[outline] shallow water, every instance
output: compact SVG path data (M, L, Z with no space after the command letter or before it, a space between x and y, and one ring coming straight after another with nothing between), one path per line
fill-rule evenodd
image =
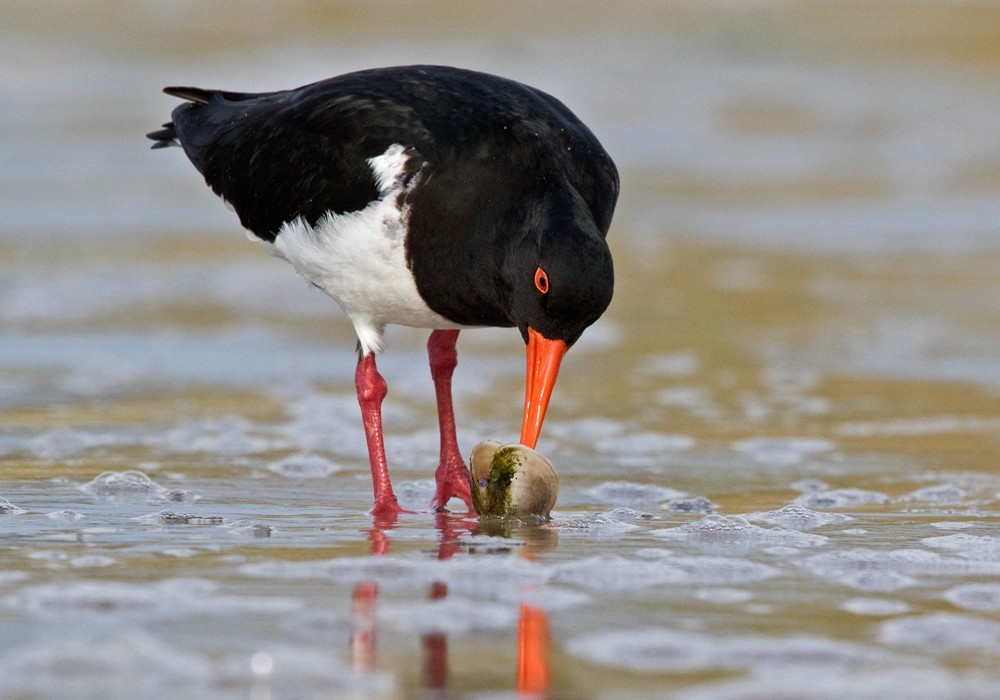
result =
M13 3L0 43L0 557L0 697L509 697L538 691L553 697L994 697L1000 681L1000 137L999 12L920 2L903 22L889 3L711 3L633 4L606 16L599 5L512 5L523 14L474 13L443 0L392 13L355 3L190 7L166 14L157 3ZM618 283L613 307L568 355L539 447L561 472L561 491L551 524L530 527L428 513L438 438L422 332L394 328L381 367L391 390L385 405L387 444L397 494L415 514L380 524L367 515L372 489L353 385L354 340L334 306L243 235L177 151L149 153L141 135L164 121L173 101L156 92L168 82L273 89L364 66L419 61L454 63L510 75L555 92L592 125L622 169L624 193L612 232ZM515 332L463 332L455 384L460 444L467 453L480 439L513 439L518 428L524 348Z

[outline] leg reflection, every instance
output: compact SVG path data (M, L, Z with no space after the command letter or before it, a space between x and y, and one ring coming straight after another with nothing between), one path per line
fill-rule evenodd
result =
M375 669L377 662L377 648L375 618L376 601L378 593L378 585L373 581L364 581L356 584L353 590L351 611L353 620L350 641L352 668L356 671L371 671Z
M356 671L373 671L377 664L377 643L375 617L376 603L379 591L377 583L373 581L360 581L353 587L351 608L352 618L352 629L350 637L350 646L352 666ZM375 516L369 535L372 556L380 556L388 553L390 542L387 532L395 527L397 520L395 514Z
M421 635L421 645L424 653L423 666L423 685L430 693L431 697L446 697L448 680L448 636L442 632L431 632ZM437 558L441 561L449 558L460 550L458 540L463 533L471 532L475 521L460 517L444 512L436 513L436 526L440 534ZM441 581L436 581L431 584L429 595L430 600L434 601L446 599L448 593L447 584Z
M446 634L439 632L425 634L421 636L421 645L424 653L423 672L423 684L426 689L432 692L432 697L446 697L448 674L448 642ZM430 600L443 600L447 595L447 585L441 582L434 582L431 587L430 594Z
M551 686L550 658L551 636L547 613L541 608L525 603L520 603L517 635L516 690L522 694L544 698ZM375 612L379 589L376 581L362 581L355 585L352 595L353 626L350 641L353 668L359 671L373 671L377 664ZM431 698L447 698L449 677L448 638L444 631L422 633L420 640L423 654L422 685ZM440 534L437 559L448 559L464 549L459 540L463 534L480 531L480 524L474 520L440 512L436 517L436 525ZM535 550L544 551L554 546L555 538L544 533L519 533L526 541L520 556L532 557ZM377 522L369 534L373 557L388 553L390 542L387 532L394 525ZM435 581L430 585L429 596L430 601L443 601L449 593L445 581Z

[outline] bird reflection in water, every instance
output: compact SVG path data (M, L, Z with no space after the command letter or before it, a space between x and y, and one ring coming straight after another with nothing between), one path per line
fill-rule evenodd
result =
M519 618L517 632L517 666L514 675L517 692L536 697L544 697L549 690L551 678L549 661L551 637L547 614L542 608L522 602L519 607ZM352 594L352 628L350 639L352 665L355 671L370 672L377 668L377 635L375 618L379 588L375 580L356 582ZM443 512L435 515L439 539L437 558L444 561L463 549L459 539L465 534L484 534L500 537L511 537L512 524L508 521L483 522ZM447 633L434 631L421 634L421 647L423 652L422 685L431 698L447 697L449 674ZM382 556L389 552L390 544L389 532L397 526L396 517L375 518L372 529L368 531L372 556ZM518 531L519 536L526 536L519 555L531 558L535 551L549 549L555 544L556 533L550 529L534 527L526 532ZM445 600L448 593L447 583L436 581L431 584L428 594L431 601Z

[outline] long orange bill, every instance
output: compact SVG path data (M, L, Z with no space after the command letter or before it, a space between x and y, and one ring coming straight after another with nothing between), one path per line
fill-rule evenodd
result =
M534 449L537 443L552 391L556 381L561 361L567 349L565 341L548 339L529 327L528 332L525 403L520 443Z

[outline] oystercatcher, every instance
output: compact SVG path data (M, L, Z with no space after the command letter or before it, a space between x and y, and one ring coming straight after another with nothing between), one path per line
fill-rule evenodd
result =
M372 470L375 516L401 512L389 481L380 410L387 386L375 366L387 323L432 329L427 348L438 408L441 448L433 505L440 509L455 495L472 510L468 474L457 445L451 391L459 329L487 326L517 327L526 343L527 367L521 443L535 448L563 354L604 311L612 298L614 265L605 239L620 188L616 166L590 130L561 102L540 90L494 75L443 66L405 66L358 71L286 91L245 93L172 86L163 91L182 100L163 129L149 134L156 148L179 145L215 193L239 216L242 225L343 308L357 332L359 357L355 377Z

